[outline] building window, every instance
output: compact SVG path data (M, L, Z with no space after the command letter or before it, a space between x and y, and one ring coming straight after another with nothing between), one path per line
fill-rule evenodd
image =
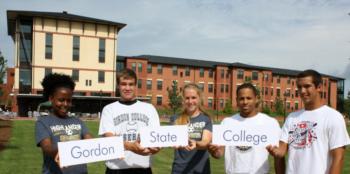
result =
M274 92L273 93L274 89L272 87L271 90L271 96L273 96Z
M77 81L79 81L79 70L73 69L72 72L72 80Z
M290 108L290 102L287 102L286 104L287 106L288 111Z
M199 72L200 77L204 77L204 68L201 68L199 69L200 73Z
M84 85L89 86L93 85L92 84L92 81L90 80L86 80L86 84Z
M157 90L162 90L162 82L164 81L158 80L157 81Z
M50 74L52 74L52 68L45 68L45 76L46 76Z
M277 77L277 83L280 84L280 77Z
M105 81L105 72L103 71L98 71L98 82L100 83L104 83Z
M152 73L152 64L147 64L147 73Z
M162 96L157 96L157 105L162 105Z
M185 69L185 76L190 76L190 69L191 68L187 67Z
M141 74L142 70L142 63L138 63L138 72L140 72Z
M269 80L269 75L268 74L264 74L264 78L266 82L267 81Z
M295 90L295 97L299 97L299 93L298 90Z
M326 93L327 92L323 92L323 95L325 99L327 98Z
M152 89L152 80L147 80L146 84L147 82L146 86L147 84L147 89L150 90Z
M213 84L208 84L208 92L211 93L213 92Z
M295 110L298 110L299 108L298 104L299 105L297 102L296 102L294 106Z
M79 57L80 43L80 37L78 36L73 36L73 61L79 61Z
M200 88L203 92L204 90L204 83L200 83L198 84L199 90Z
M257 71L253 71L252 74L252 80L258 80L258 72Z
M135 73L136 71L136 63L132 63L132 69Z
M229 86L230 85L226 84L225 91L227 94L229 91Z
M268 95L268 87L265 87L265 93L263 94Z
M220 108L223 108L224 106L224 99L220 99Z
M208 73L210 78L213 78L214 75L212 74L214 74L212 68L211 70L210 68Z
M50 33L46 33L45 44L45 58L48 59L52 59L52 51L53 45L52 47L53 43L53 35Z
M176 76L177 76L178 72L178 70L177 66L174 65L172 68L172 74Z
M101 39L100 37L99 42L99 63L104 63L105 61L105 39Z
M160 64L157 65L157 70L158 74L162 74L163 70L162 65Z
M20 19L18 24L19 24L18 28L20 33L19 36L18 47L19 47L18 51L19 61L19 66L31 66L32 59L33 35L33 30L32 32L33 26L33 20L29 19L22 19L24 18ZM52 40L50 46L52 53ZM45 45L47 44L45 43L44 43ZM51 55L50 58L51 60Z
M224 88L225 88L224 84L221 84L220 87L221 87L220 90L222 94L224 92Z
M140 79L137 80L137 85L140 90L142 87L142 80Z
M289 97L290 97L291 93L291 91L292 90L288 89L287 88L286 93L285 95Z
M290 84L291 83L291 79L289 77L287 80L287 84Z
M280 96L280 89L278 89L280 88L276 89L276 94L279 98Z
M230 74L230 70L227 70L226 74L226 78L229 78Z
M243 79L244 73L244 71L242 70L238 70L237 77L237 79Z
M211 108L213 107L213 99L208 99L208 107Z
M225 76L225 70L223 69L221 69L221 78L224 78Z
M125 64L126 63L122 62L117 61L117 72L119 72L125 69Z
M31 88L32 84L32 71L29 69L24 69L24 68L19 70L19 91L22 93L31 93L32 87Z

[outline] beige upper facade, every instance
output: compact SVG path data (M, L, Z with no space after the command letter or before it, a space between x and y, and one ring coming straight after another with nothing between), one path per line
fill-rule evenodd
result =
M53 18L50 16L41 15L31 17L32 25L32 34L31 57L30 65L31 71L31 94L41 93L42 89L41 82L46 74L45 72L62 73L73 76L78 76L76 79L76 87L75 91L78 93L84 93L84 95L94 95L91 93L104 93L110 96L115 96L116 80L115 76L117 48L117 40L118 32L121 28L120 26L91 21L68 20L64 18ZM20 69L22 69L20 54L21 35L22 35L19 19L16 22L16 31L14 37L16 47L15 52L15 79L14 90L20 92ZM50 47L51 56L47 57L47 49L49 43ZM74 49L77 49L77 59L73 59ZM103 61L99 60L100 55L103 55ZM66 12L61 15L67 14Z

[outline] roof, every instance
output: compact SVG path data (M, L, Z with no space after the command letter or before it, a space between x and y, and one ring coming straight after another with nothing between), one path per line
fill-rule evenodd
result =
M8 31L8 35L13 35L15 31L16 21L17 17L30 17L28 18L36 17L40 17L58 19L73 21L82 22L95 23L100 24L117 26L118 31L127 25L125 24L111 21L99 19L88 17L72 14L69 13L65 11L61 12L53 12L33 11L23 11L11 10L7 10Z
M168 57L164 56L146 55L141 55L139 56L133 56L133 58L144 58L148 59L149 62L154 63L170 64L175 65L182 65L187 66L200 67L213 68L218 65L223 65L227 66L229 64L224 62L208 61L194 59L182 58Z
M176 65L190 66L197 67L214 68L219 65L222 65L231 67L248 69L259 70L263 70L272 71L272 74L276 75L287 76L298 76L296 75L302 71L298 70L294 70L278 68L270 67L259 66L246 64L238 62L232 63L222 62L210 61L194 59L183 58L171 57L162 56L148 55L140 55L138 56L117 56L117 60L120 61L125 61L125 59L129 58L133 58L146 59L151 63L167 64ZM321 75L326 76L334 80L345 80L344 78L323 74Z

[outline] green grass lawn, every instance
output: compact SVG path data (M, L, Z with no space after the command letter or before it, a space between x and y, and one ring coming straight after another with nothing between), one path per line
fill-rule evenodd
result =
M29 174L37 174L41 172L42 156L40 148L35 146L34 133L34 121L13 121L12 128L12 135L9 143L4 151L0 152L0 174L9 174L16 173L20 174L24 173ZM155 174L166 174L170 173L171 169L171 165L173 160L173 149L169 148L165 148L160 151L154 158L152 168ZM224 173L224 163L223 158L219 160L211 159L211 166L213 174L220 174ZM89 173L94 174L101 174L105 172L105 167L103 162L98 162L96 163L92 163L88 165ZM350 148L347 148L345 156L343 173L346 174L350 173ZM96 135L98 128L98 122L88 121L90 122L86 122L91 132L97 137ZM350 127L348 124L348 131L350 131Z

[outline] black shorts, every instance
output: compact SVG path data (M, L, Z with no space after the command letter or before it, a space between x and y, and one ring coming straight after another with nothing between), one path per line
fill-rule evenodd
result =
M107 166L105 174L152 174L152 172L151 168L137 168L121 169L114 169L116 170L111 169L110 170Z

